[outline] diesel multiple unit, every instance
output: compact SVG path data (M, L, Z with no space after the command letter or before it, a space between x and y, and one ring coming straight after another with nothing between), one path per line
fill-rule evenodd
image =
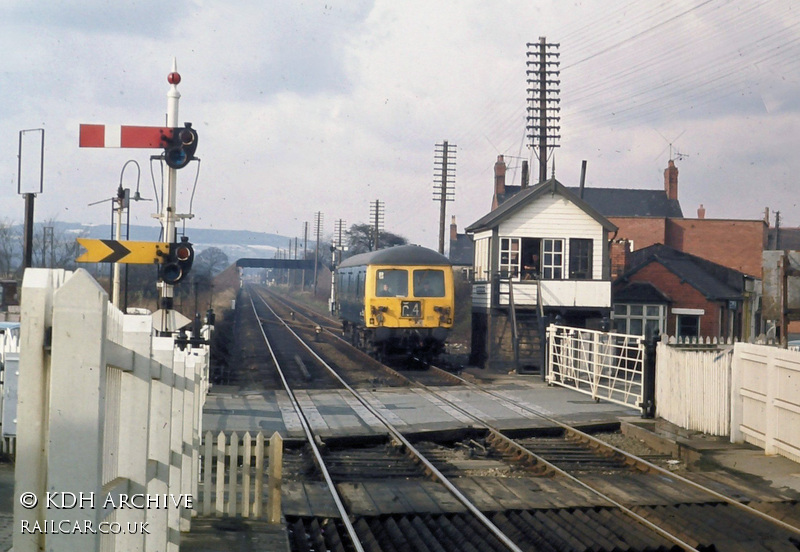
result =
M342 321L344 334L354 345L380 358L404 355L430 360L443 351L445 341L453 324L454 308L454 289L451 263L445 256L426 248L413 245L405 245L353 256L343 261L336 270L337 310Z

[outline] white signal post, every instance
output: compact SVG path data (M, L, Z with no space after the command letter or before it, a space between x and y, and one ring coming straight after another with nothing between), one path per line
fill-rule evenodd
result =
M164 242L176 242L176 225L177 169L169 167L167 173L167 183L164 200L162 204L162 211L160 219L164 229ZM177 63L174 58L172 71L167 78L170 88L167 94L168 102L166 127L175 128L179 126L179 102L181 95L177 88L181 78L177 70ZM174 286L162 282L161 297L161 308L164 312L173 310ZM162 323L160 330L167 331L171 330Z

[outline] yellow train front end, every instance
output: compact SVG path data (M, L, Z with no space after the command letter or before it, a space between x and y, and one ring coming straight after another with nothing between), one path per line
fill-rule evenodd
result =
M442 353L454 321L454 287L452 266L448 258L434 251L420 246L406 245L356 255L344 260L337 269L337 309L343 324L343 334L356 346L380 358L409 357L430 361Z
M452 270L448 267L436 266L371 266L367 272L366 281L366 303L369 314L366 326L370 328L422 328L426 329L439 328L448 329L452 328L454 306Z
M406 353L430 359L436 357L443 351L445 342L453 325L454 293L452 268L445 266L388 266L374 265L368 267L365 284L365 327L371 329L373 344L387 356Z

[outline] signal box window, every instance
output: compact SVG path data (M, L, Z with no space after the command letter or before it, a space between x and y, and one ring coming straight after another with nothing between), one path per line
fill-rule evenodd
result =
M408 274L406 270L399 270L394 269L390 270L378 270L376 274L376 296L381 297L404 297L408 296Z
M590 239L582 239L572 238L569 243L570 247L569 256L569 275L570 279L592 279L592 251L593 241Z
M419 297L444 297L444 273L440 270L415 270L413 273L413 282L414 296Z
M520 238L500 238L500 267L501 276L515 278L519 275L520 259Z
M542 239L543 256L542 263L542 274L544 279L549 280L557 280L563 278L564 255L564 239Z

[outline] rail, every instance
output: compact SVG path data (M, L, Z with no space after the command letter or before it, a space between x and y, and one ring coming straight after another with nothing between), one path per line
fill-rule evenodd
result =
M485 393L495 397L508 404L541 418L566 432L590 443L599 448L605 448L664 476L670 477L684 484L708 494L714 498L787 530L800 536L800 529L764 512L758 510L736 499L702 485L671 471L654 464L607 443L591 435L566 424L524 403L517 400L505 393L481 387L461 377L464 385L477 392ZM518 446L514 441L508 438L500 431L481 421L476 417L443 395L434 391L430 391L453 407L458 409L475 420L498 434L497 439L512 446ZM581 482L580 484L600 496L613 501L601 491ZM526 450L526 454L536 455ZM542 459L546 466L550 463ZM696 550L690 546L687 550ZM638 519L638 514L631 512ZM658 529L659 533L663 535L662 530ZM647 525L652 523L645 520ZM679 543L679 539L672 542Z
M732 498L633 455L563 423L511 397L506 393L484 388L451 373L453 378L458 380L473 391L491 395L499 399L511 409L520 409L537 416L560 428L567 434L589 443L594 447L612 451L645 469L673 479L699 491L706 493L715 499L800 536L800 529L770 515ZM424 389L472 421L474 427L484 428L490 435L490 440L496 443L497 449L513 448L519 457L534 458L548 469L560 473L618 508L633 519L686 550L697 550L679 537L660 527L614 499L599 489L562 470L557 466L505 436L502 432L486 423L480 418L461 406L445 393L438 392L418 383L413 384ZM370 404L362 402L368 408Z
M432 478L441 484L492 534L512 552L522 552L520 548L485 515L451 482L423 455L414 447L412 443L365 398L353 388L326 362L285 322L281 319L284 326L315 359L330 372L353 397L382 424L393 439L404 446L406 451L422 463L427 473L431 474ZM363 550L354 529L352 533L349 518L327 470L324 466L324 462L314 442L313 432L302 414L302 408L297 402L287 383L285 386L291 397L296 411L303 422L307 438L310 443L314 443L314 456L332 493L334 500L351 537L359 550ZM272 310L263 298L260 298L267 308ZM277 360L273 355L273 359L277 365ZM281 378L286 381L282 374Z

